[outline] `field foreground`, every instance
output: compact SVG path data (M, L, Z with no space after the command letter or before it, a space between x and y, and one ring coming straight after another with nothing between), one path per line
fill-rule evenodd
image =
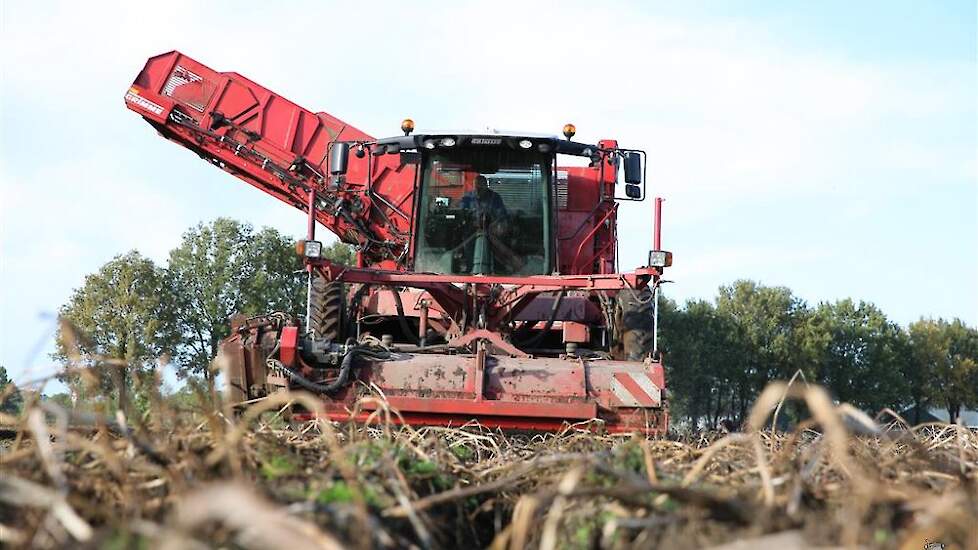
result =
M690 435L656 439L600 434L600 426L572 426L560 434L503 434L473 425L455 429L402 427L390 421L397 413L384 410L371 426L314 422L290 426L282 417L289 401L315 408L317 403L305 394L280 395L254 404L243 412L174 409L159 399L138 420L67 412L50 403L30 405L19 418L2 417L10 437L0 443L0 542L10 547L173 548L457 548L702 548L774 548L846 546L923 549L929 543L942 543L947 548L978 548L978 435L958 426L932 425L909 429L898 420L881 426L845 406L832 406L822 391L773 385L760 396L743 433ZM780 411L785 396L805 401L814 418L788 434L768 430L771 411Z

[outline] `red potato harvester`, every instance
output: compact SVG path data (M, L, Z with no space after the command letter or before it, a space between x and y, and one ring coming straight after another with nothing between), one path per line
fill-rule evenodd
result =
M236 73L215 71L176 51L150 58L124 97L126 104L166 137L234 176L307 213L307 238L297 244L309 277L305 314L279 313L232 321L232 333L220 347L228 366L229 395L235 403L256 399L285 388L304 389L322 396L326 413L335 421L367 416L378 400L357 401L361 396L381 394L411 424L459 425L475 419L484 425L508 429L553 430L586 420L611 432L665 433L669 419L665 375L657 345L657 294L664 268L671 265L671 254L660 249L661 199L656 199L654 244L646 266L620 273L617 264L617 215L620 202L645 200L645 153L604 139L594 144L574 142L575 126L566 124L563 137L495 132L413 134L414 122L405 119L398 136L378 140L327 113L313 113ZM356 266L340 266L322 257L323 246L315 234L317 222L357 249Z

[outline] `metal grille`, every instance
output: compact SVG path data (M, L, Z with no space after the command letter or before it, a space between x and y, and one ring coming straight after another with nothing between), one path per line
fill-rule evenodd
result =
M495 173L486 176L491 189L500 195L507 209L511 211L518 210L533 214L540 215L542 194L539 187L542 176L539 165L534 165L528 170L512 170L502 169Z
M177 66L167 81L163 89L163 94L169 97L173 97L173 93L176 88L182 85L203 80L200 76L181 66ZM186 102L186 104L198 111L203 113L205 109L205 104L196 102Z
M556 194L557 208L563 210L567 208L568 202L568 171L558 171L557 173Z

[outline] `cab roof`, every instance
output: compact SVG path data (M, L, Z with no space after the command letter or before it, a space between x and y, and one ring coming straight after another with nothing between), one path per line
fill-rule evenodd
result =
M476 133L440 132L438 133L423 133L378 139L374 144L375 148L383 147L389 153L405 150L467 148L473 147L486 148L498 147L515 150L535 150L546 153L552 152L587 157L593 157L599 155L600 149L597 145L581 143L562 139L552 135L538 134L522 134L514 135L499 133Z

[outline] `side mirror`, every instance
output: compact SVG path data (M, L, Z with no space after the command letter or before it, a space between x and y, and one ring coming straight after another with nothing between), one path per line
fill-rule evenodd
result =
M626 184L638 184L642 183L643 174L642 173L642 162L640 153L632 151L627 153L625 157L625 180ZM628 194L627 187L626 189L626 194Z
M628 198L633 199L642 199L642 191L639 185L630 184L626 184L625 189L625 193Z
M330 150L329 161L329 170L331 175L338 176L346 174L348 166L348 160L350 149L350 144L346 142L335 142Z

